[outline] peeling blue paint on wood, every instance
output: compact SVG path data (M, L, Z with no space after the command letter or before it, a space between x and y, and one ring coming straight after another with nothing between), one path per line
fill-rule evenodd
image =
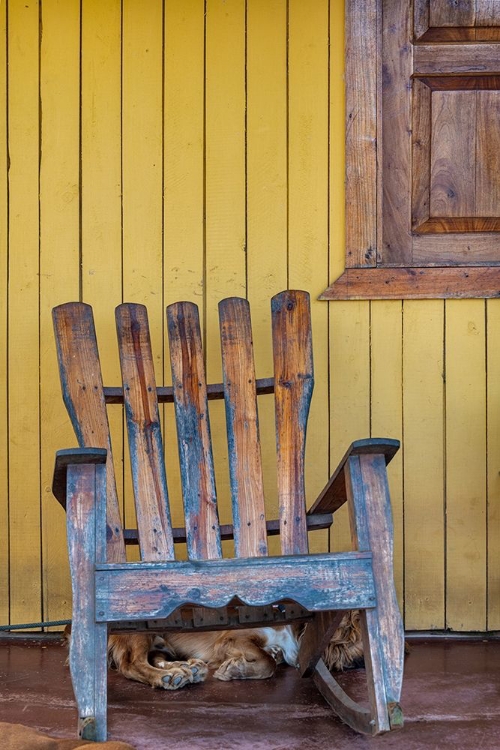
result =
M170 305L167 309L167 316L178 443L189 559L221 558L222 554L216 495L215 476L212 451L206 384L203 360L198 309L193 303L183 302Z
M278 491L281 528L281 545L283 554L305 554L308 550L305 487L305 447L307 422L314 383L309 295L302 291L287 290L273 297L271 303L275 388L276 435L278 470Z
M126 303L117 307L115 312L122 374L125 409L138 531L142 560L171 560L175 558L160 420L147 311L144 305Z
M376 595L371 569L371 553L344 553L336 555L321 555L254 558L212 561L178 561L173 564L151 563L97 566L96 577L98 611L103 612L102 619L112 621L167 617L179 606L188 603L198 606L219 607L225 605L235 596L247 605L263 606L289 598L309 610L349 609L376 605Z
M220 302L219 310L228 448L235 547L236 555L240 557L260 556L268 554L265 511L262 464L260 443L255 372L249 302L243 298L231 297Z

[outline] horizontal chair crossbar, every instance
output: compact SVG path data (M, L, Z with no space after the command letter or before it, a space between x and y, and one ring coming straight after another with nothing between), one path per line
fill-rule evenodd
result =
M308 531L320 530L330 528L333 522L333 515L329 513L311 515L306 517ZM220 526L221 540L230 540L234 538L234 529L232 524L224 524ZM274 536L280 534L280 524L279 520L271 520L266 523L267 536ZM186 543L186 531L184 527L176 527L172 529L174 543ZM138 533L136 529L125 529L124 534L125 544L138 544Z
M204 607L223 607L235 598L250 606L264 606L284 600L291 600L310 611L322 611L376 607L376 597L372 566L371 552L347 552L349 553L223 560L97 564L95 575L96 603L96 620L102 622L169 617L176 609L187 604Z
M106 404L121 404L124 402L123 391L123 387L103 387ZM256 379L256 391L258 395L272 394L274 391L274 378L263 378L261 379ZM207 396L208 400L220 400L224 398L224 386L222 382L215 384L207 384ZM161 386L157 388L157 397L159 403L173 403L174 399L172 386Z
M147 620L137 620L114 622L109 627L109 633L148 631L157 632L175 631L185 632L227 629L242 629L289 623L294 622L303 623L311 620L316 616L291 601L265 607L250 607L233 603L226 607L216 609L184 607L177 611L167 618Z

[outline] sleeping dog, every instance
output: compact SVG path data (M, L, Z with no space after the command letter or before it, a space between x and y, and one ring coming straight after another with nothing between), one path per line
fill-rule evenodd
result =
M265 679L274 675L277 665L283 662L296 667L303 625L294 624L229 631L170 633L163 636L143 634L112 635L109 639L109 660L119 672L129 679L169 690L177 690L189 683L204 682L210 670L215 670L213 677L226 681L236 679ZM345 615L323 655L327 668L334 670L342 670L359 664L363 657L363 652L358 611L353 611Z

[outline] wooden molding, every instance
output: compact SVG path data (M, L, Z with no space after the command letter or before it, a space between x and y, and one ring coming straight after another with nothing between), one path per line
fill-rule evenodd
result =
M346 269L342 275L322 293L319 300L405 299L492 298L500 297L500 266L489 266L487 267L445 267L379 268Z

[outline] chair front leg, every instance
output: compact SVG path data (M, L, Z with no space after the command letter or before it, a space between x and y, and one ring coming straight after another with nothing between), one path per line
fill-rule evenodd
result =
M377 601L376 608L363 610L361 616L370 701L375 722L375 733L401 726L403 721L401 709L399 705L402 683L404 659L404 632L395 590L393 572L393 534L392 515L387 478L386 462L383 455L375 454L351 456L346 463L346 480L352 540L355 549L362 551L371 551L373 558L373 570Z
M78 733L81 738L93 741L105 741L107 732L106 723L107 691L107 624L96 622L95 593L96 533L96 508L99 501L99 493L105 493L106 480L105 465L69 465L67 477L67 532L73 596L73 615L70 648L70 671L78 709Z

